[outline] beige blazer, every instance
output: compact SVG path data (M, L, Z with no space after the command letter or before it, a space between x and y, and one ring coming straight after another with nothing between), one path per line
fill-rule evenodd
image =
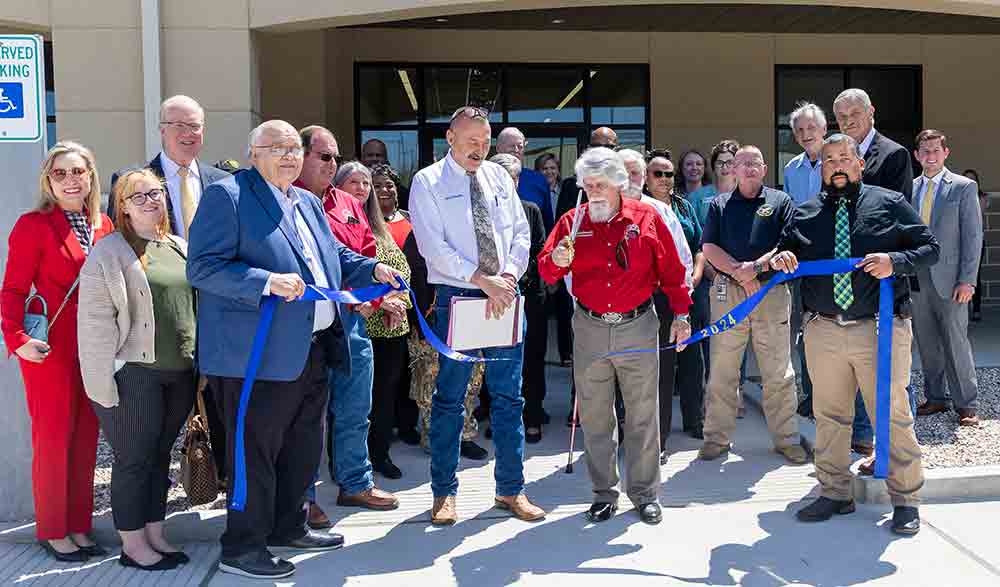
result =
M114 377L117 362L153 363L155 359L155 321L149 284L140 261L120 231L115 232L96 243L80 272L78 324L79 355L83 382L88 397L99 405L109 408L119 405L119 397ZM178 245L186 257L187 243L177 236L167 235Z

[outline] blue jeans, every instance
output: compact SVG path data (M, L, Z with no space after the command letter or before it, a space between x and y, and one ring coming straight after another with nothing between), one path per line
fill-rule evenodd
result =
M350 495L365 491L374 485L367 440L372 399L373 371L373 354L371 341L367 334L364 318L355 312L344 312L341 317L350 343L350 375L340 369L331 369L329 381L330 396L327 407L328 449L330 460L330 476L340 487L341 492ZM306 499L315 502L315 484L307 490ZM318 469L315 480L319 479Z
M874 431L873 426L868 416L862 396L859 390L856 396L855 403L855 415L853 423L852 442L862 442L870 445L874 439ZM911 384L906 386L907 395L913 417L916 418L916 397Z
M495 467L496 493L501 496L513 496L522 492L524 484L523 466L524 428L522 417L524 402L521 394L523 354L523 342L517 346L481 349L483 357L507 359L486 362L485 383L491 398L490 418L496 454ZM440 368L432 400L431 423L429 437L431 452L431 486L434 497L455 496L458 489L457 469L460 457L460 445L464 419L464 402L467 386L474 366L470 363L455 361L441 355L438 360ZM482 291L436 285L437 297L434 309L434 331L443 340L447 340L451 298L457 296L486 298ZM476 355L480 351L463 351L463 354Z

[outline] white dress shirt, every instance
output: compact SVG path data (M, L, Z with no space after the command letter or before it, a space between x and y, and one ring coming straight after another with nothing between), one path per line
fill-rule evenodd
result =
M865 138L858 147L858 152L863 160L866 156L868 151L874 139L876 132L874 125L869 131Z
M928 181L933 181L935 186L934 199L934 205L941 192L941 183L944 175L947 169L943 167L935 176L929 178L925 175L921 175L919 185L917 189L914 193L914 198L916 205L916 211L922 218L922 210L924 197L927 189ZM933 203L931 208L933 211Z
M181 179L178 173L180 165L169 158L165 153L161 151L160 160L164 175L171 204L174 224L183 235L184 222L181 195ZM196 204L200 203L202 192L202 185L197 160L193 160L189 166L189 172L186 181Z
M285 216L293 217L299 238L303 245L302 253L307 265L315 280L315 285L325 288L329 288L329 281L318 254L319 248L318 244L299 208L300 198L291 188L286 195L270 182L266 182ZM332 325L335 317L335 309L333 301L315 301L315 308L313 332L325 329ZM263 295L270 295L272 272L269 276L264 288Z
M471 200L471 178L449 153L446 157L423 169L415 175L410 188L410 218L419 251L427 262L429 283L472 289L477 289L469 280L479 265L479 251L473 223ZM517 281L526 270L530 252L530 228L511 176L500 165L484 160L476 173L491 219L501 273L511 274Z
M685 282L690 290L693 290L693 258L681 225L672 208L667 204L647 195L642 194L640 201L649 204L657 210L667 226L671 234L678 255L685 268Z

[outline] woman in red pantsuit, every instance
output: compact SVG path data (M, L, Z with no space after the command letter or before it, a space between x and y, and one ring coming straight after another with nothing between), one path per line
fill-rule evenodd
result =
M98 423L83 387L78 356L77 329L77 291L73 287L93 243L114 230L110 219L100 211L100 186L93 154L86 148L74 142L59 142L48 153L40 175L40 198L37 208L19 217L9 237L7 266L0 295L1 330L9 354L17 354L25 386L28 411L32 421L32 477L36 519L36 533L41 545L55 558L66 561L82 561L106 552L88 536L92 528L93 489ZM50 325L47 343L28 336L23 329L25 303L33 287L46 300ZM35 300L28 311L40 314L42 305ZM53 318L65 299L65 307L53 323Z

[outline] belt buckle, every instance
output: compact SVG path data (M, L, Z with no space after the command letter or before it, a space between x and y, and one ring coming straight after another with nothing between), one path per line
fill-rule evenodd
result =
M845 320L841 314L837 314L836 317L836 325L843 327L849 326L855 324L858 320Z
M619 324L623 319L623 314L618 312L609 312L601 315L601 319L607 323L612 325Z

